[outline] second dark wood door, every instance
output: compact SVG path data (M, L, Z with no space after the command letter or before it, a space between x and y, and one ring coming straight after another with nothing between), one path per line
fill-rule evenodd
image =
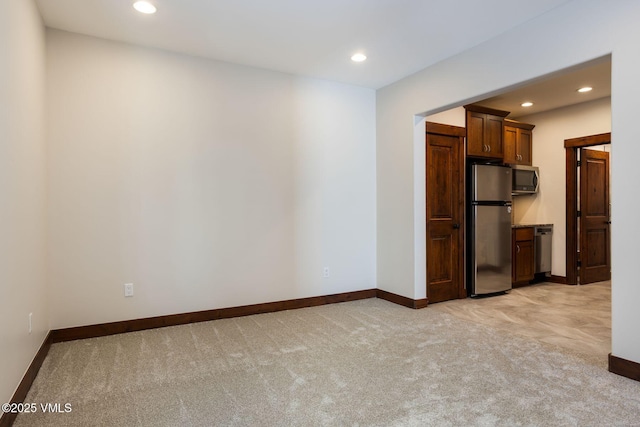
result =
M427 246L426 250L427 260L427 299L431 303L466 297L463 272L464 264L463 252L464 244L463 216L464 210L464 143L465 129L463 128L427 122L426 127L426 222Z
M579 272L581 285L611 279L610 230L609 169L609 152L591 150L582 148L580 155L581 162L580 171L580 266Z

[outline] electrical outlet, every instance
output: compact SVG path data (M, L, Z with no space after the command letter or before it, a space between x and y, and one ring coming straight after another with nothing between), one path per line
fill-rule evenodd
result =
M134 294L133 283L127 283L125 284L124 285L124 296L127 297L133 297Z
M324 267L323 270L323 277L325 278L329 278L330 276L330 271L329 267Z
M32 333L32 319L33 313L29 313L28 318L29 322L28 323L28 330L29 334Z

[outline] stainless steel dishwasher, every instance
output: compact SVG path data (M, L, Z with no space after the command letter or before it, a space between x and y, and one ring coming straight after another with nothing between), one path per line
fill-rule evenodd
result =
M539 225L534 227L534 238L535 260L535 273L551 273L552 251L552 246L553 224L547 224L545 225Z

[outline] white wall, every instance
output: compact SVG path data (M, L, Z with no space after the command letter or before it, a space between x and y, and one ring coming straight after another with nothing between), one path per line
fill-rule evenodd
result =
M461 106L455 108L448 110L436 113L425 117L425 121L449 125L451 126L466 127L466 110ZM424 137L422 142L424 143Z
M640 70L640 54L636 45L640 37L640 28L636 22L640 12L640 2L629 0L610 2L586 0L569 2L498 37L379 90L377 94L377 173L378 287L412 298L418 297L425 283L418 283L416 272L426 260L415 257L415 248L424 244L425 235L415 232L415 224L425 219L416 217L420 212L416 205L419 177L414 175L414 158L423 155L415 144L415 114L430 114L487 98L541 76L612 53L612 137L614 141L615 166L612 170L612 202L615 207L612 218L612 283L612 349L615 356L640 362L640 336L633 325L640 324L640 287L636 286L637 278L636 262L629 254L637 252L632 244L640 238L640 230L636 225L637 198L621 197L626 182L640 181L640 170L637 166L640 148L636 142L637 128L636 100L640 97L640 88L635 83Z
M58 328L375 288L375 91L138 47L52 30L47 31L49 240L49 273L53 328ZM123 298L123 283L134 282L135 297ZM323 266L330 267L330 278L323 278Z
M37 10L30 0L5 0L0 2L0 403L8 402L49 330L45 278L45 188L44 103L44 31ZM33 331L28 333L28 313L33 313Z
M552 275L566 276L566 157L563 140L597 134L611 132L611 99L607 97L589 102L537 114L518 117L519 121L536 125L533 131L533 164L539 167L541 177L539 194L532 196L520 196L514 198L514 222L523 224L542 223L554 224L552 251Z

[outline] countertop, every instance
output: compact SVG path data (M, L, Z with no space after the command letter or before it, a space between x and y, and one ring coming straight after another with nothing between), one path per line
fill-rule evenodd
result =
M513 224L511 229L520 228L539 227L553 227L553 224Z

